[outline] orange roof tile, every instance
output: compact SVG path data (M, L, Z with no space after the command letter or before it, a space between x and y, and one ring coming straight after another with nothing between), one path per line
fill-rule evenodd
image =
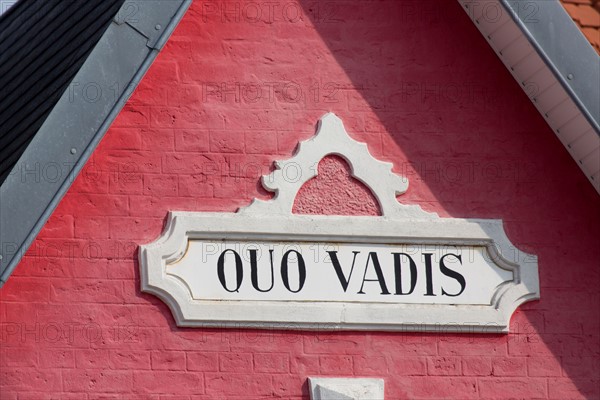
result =
M600 56L600 0L561 0L562 4L568 13L597 52Z
M561 0L561 1L563 4L566 3L583 4L591 5L592 4L592 0Z

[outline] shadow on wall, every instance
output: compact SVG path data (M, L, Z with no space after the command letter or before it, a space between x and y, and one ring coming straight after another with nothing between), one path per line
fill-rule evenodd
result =
M511 241L524 251L538 255L542 300L523 305L513 316L510 335L440 335L437 340L440 355L470 355L493 358L488 375L510 376L511 372L494 363L507 354L532 377L553 377L548 385L550 397L563 398L598 394L597 368L600 352L599 305L585 299L597 299L600 280L596 261L600 255L597 244L600 233L596 193L524 93L456 1L432 2L407 1L375 2L336 1L319 3L308 0L300 0L305 13L357 91L348 93L349 113L370 110L376 114L378 121L365 121L365 130L381 137L383 154L376 157L388 161L395 161L395 172L407 175L410 181L409 191L398 199L402 202L419 204L428 211L435 210L441 215L468 218L501 218ZM495 384L513 392L515 383L508 380L502 384L489 381L488 389ZM478 343L492 344L493 353L478 352ZM373 334L373 340L385 340L387 334ZM406 160L400 169L397 160Z

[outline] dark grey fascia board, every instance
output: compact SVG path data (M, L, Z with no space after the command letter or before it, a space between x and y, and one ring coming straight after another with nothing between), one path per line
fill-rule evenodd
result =
M508 10L510 15L551 70L599 136L600 134L600 57L558 0L500 0L502 5Z
M56 207L69 188L124 105L189 7L192 0L141 0L125 2L100 40L13 169L0 188L0 287L5 283ZM82 90L87 86L93 87L91 91Z

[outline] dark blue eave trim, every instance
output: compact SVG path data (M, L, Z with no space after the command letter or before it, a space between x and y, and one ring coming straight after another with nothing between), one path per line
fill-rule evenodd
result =
M84 91L66 90L0 188L0 287L5 283L56 207L69 188L124 105L189 7L192 0L154 0L138 2L125 2L110 25L73 80L81 85L91 83L105 89L106 95L92 102L84 98ZM60 171L57 177L49 179L40 172L49 166Z
M111 21L123 4L125 0L88 0L84 2L76 2L60 0L33 1L21 0L5 14L0 17L0 186L15 165L43 123L108 27Z

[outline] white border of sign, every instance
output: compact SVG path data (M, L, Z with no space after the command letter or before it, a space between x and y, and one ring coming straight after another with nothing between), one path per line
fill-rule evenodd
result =
M418 206L398 203L396 196L405 192L409 181L392 172L392 164L378 161L368 152L366 144L355 141L346 132L341 120L331 112L321 118L316 136L300 144L297 153L289 160L276 162L276 170L262 178L263 186L276 194L271 201L255 200L247 207L233 213L170 212L164 233L157 241L140 247L141 289L162 299L170 308L179 327L217 327L281 329L334 329L357 330L472 332L508 332L510 317L521 303L539 298L539 285L537 257L518 250L507 238L501 220L443 218L424 211ZM295 241L393 244L485 246L491 259L501 268L512 271L514 279L497 287L490 305L399 304L273 301L233 301L195 300L183 281L166 273L166 266L183 258L190 239L262 241ZM297 192L307 181L317 175L317 165L322 158L331 154L342 156L350 165L352 175L370 188L380 205L383 216L324 216L291 214Z

